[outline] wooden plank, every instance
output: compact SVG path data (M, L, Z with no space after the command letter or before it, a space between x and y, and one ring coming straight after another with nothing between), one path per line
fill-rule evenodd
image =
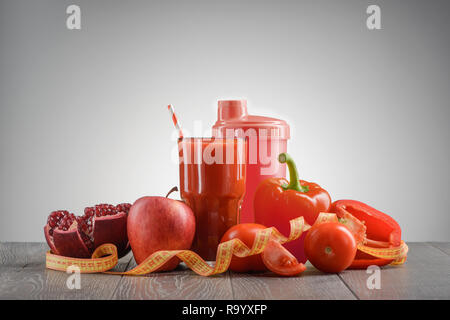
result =
M235 300L236 299L250 300L261 299L288 300L305 299L341 299L350 300L356 298L336 274L326 274L319 271L307 262L307 270L297 277L284 277L271 273L261 273L243 274L231 272L231 281Z
M400 266L388 266L381 269L381 289L368 290L366 284L367 279L370 275L363 270L349 270L337 275L323 274L309 265L307 270L301 276L290 278L279 277L271 273L259 274L247 274L229 273L207 278L198 276L183 265L173 272L153 274L141 277L125 277L102 274L81 274L81 290L69 290L66 284L69 274L45 269L45 253L48 249L45 243L0 243L0 299L176 299L353 299L357 297L363 299L450 299L450 243L409 243L410 249L407 264ZM135 265L131 253L121 260L116 270L122 271L131 268Z
M48 249L47 243L32 243L10 242L0 243L0 265L4 266L19 267L23 267L27 265L35 265L41 263L45 258L45 253Z
M450 256L438 249L426 243L408 243L409 249L407 262L403 265L395 266L386 266L381 269L381 288L369 290L367 286L367 281L370 274L366 274L366 270L347 270L339 275L345 282L360 299L450 299Z
M210 277L199 276L189 269L182 263L175 271L167 272L155 273L143 276L123 276L113 296L113 299L178 299L182 300L189 299L208 299L215 300L232 299L232 292L229 274L228 272L223 274ZM134 258L130 264L129 269L135 267Z
M432 245L432 246L437 248L449 255L450 255L450 242L429 242L428 244Z
M1 252L6 250L7 254L3 254L4 257L11 257L15 255L20 263L15 263L10 259L10 265L3 265L0 269L0 299L110 299L117 285L120 281L121 276L101 274L80 274L80 289L69 289L66 283L70 275L62 272L45 269L45 253L47 249L46 245L42 244L31 245L26 243L9 245L7 242L2 248ZM114 269L120 271L125 270L132 256L131 253L120 260L118 266ZM25 258L18 252L27 253ZM24 267L17 266L25 261Z

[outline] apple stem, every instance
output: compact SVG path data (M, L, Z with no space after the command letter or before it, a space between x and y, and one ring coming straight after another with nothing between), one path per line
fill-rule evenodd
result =
M176 191L178 191L178 187L176 186L174 187L167 193L166 198L168 198L168 196L172 193Z

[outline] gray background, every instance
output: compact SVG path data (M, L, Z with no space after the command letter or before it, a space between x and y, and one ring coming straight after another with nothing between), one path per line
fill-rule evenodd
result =
M220 98L247 98L250 113L280 117L288 121L292 129L289 151L295 158L304 179L318 182L329 191L333 199L351 198L361 200L393 216L402 226L404 239L411 241L449 241L450 209L449 128L450 68L450 1L163 1L40 1L0 0L0 241L43 241L43 227L50 211L65 208L80 214L85 206L102 202L115 203L134 200L143 195L163 195L178 182L178 167L171 159L175 136L166 108L167 103L174 104L186 130L192 130L196 120L202 121L204 131L216 120L216 101ZM66 6L79 3L82 11L82 30L72 31L66 29ZM366 27L366 8L370 3L381 6L382 30L369 31Z

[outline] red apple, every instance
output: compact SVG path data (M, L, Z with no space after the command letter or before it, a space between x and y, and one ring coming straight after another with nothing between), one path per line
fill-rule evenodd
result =
M136 263L140 264L142 262L153 253L160 250L181 250L190 248L195 234L195 217L191 209L183 202L163 197L151 196L146 196L135 201L128 214L127 226L127 230L129 241ZM166 271L175 269L179 263L179 259L174 257L157 270L160 271Z

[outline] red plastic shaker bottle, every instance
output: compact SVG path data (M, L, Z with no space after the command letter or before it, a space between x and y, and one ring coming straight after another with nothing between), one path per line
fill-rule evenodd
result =
M241 208L240 219L240 223L247 223L254 222L254 217L253 200L255 191L258 185L261 181L271 177L286 177L286 165L281 165L278 161L278 155L283 152L287 152L287 141L290 137L290 132L289 125L283 120L261 116L249 115L247 111L247 100L218 100L218 119L212 130L213 136L218 137L246 137L248 142L247 145L247 164L246 191Z

